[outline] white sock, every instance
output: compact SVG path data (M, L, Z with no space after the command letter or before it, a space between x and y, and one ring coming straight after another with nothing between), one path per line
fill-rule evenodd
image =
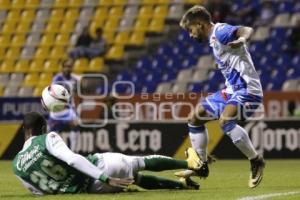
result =
M232 141L235 145L249 160L257 157L258 154L257 153L245 129L238 125L236 125L231 131L226 134L232 139Z
M76 151L76 147L77 143L78 132L76 131L70 131L70 138L69 136L70 142L70 148L74 153Z
M207 152L208 140L208 136L207 131L204 125L200 126L195 126L188 124L189 128L189 135L192 146L197 152L199 155L202 161L207 161Z

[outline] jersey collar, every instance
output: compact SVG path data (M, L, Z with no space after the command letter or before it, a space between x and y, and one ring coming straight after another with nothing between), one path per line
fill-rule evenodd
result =
M25 142L21 151L20 152L26 151L25 150L31 145L32 139L33 139L37 136L33 136L31 137L25 141Z

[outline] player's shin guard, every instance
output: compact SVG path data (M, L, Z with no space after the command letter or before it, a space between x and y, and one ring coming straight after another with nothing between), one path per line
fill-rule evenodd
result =
M184 184L181 183L181 182L168 179L155 176L139 174L137 180L137 185L145 189L150 189L148 190L155 189L182 189L184 188Z
M158 155L150 155L152 156L148 156L144 157L145 169L145 170L154 171L159 171L177 169L187 169L188 167L188 165L186 161L182 160L177 160L170 157Z
M196 150L200 157L203 162L207 161L207 154L208 136L207 131L204 125L198 126L194 126L190 124L188 124L189 132L189 136L191 141L192 147Z
M257 153L253 146L253 145L245 129L235 123L236 122L231 121L227 123L222 127L224 132L229 136L235 145L249 160L257 157Z

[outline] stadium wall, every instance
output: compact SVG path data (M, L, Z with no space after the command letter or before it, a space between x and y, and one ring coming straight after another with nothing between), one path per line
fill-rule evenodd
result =
M192 93L188 94L144 94L136 96L118 98L114 103L121 105L117 107L119 120L111 120L101 119L103 108L96 105L106 105L106 102L101 99L92 100L88 97L76 98L77 106L86 109L81 109L80 117L88 120L82 120L82 126L78 140L77 151L84 154L96 152L113 151L134 155L161 154L183 158L184 149L190 145L188 137L188 132L186 124L186 119L190 110L190 105L195 106L199 99L205 95ZM300 95L296 92L267 92L264 98L264 105L266 113L265 117L255 121L252 121L242 124L249 132L256 149L268 158L297 158L300 154L300 118L288 118L290 102L300 103ZM39 98L0 98L0 159L12 159L16 153L21 149L24 142L21 127L21 121L25 113L31 111L35 111L45 113L41 106ZM211 122L207 124L210 134L209 152L210 152L221 158L241 158L242 156L227 137L223 137L220 129L216 122ZM68 130L64 130L61 134L64 139L68 142ZM92 121L96 119L96 124Z
M188 137L188 132L186 123L182 122L157 122L153 123L145 122L128 123L124 122L112 122L101 128L81 128L77 143L76 151L85 155L97 152L120 152L131 155L138 155L161 154L180 158L184 158L183 151L190 145ZM299 158L300 152L300 124L298 120L287 120L283 121L266 120L262 121L253 121L242 124L248 131L256 149L267 158ZM210 138L209 147L209 152L219 158L234 159L242 158L243 156L231 143L228 137L225 137L216 123L216 121L207 123ZM17 152L21 149L24 141L20 124L13 123L8 125L0 124L0 151L1 159L12 159ZM64 140L68 143L69 132L66 130L60 133Z

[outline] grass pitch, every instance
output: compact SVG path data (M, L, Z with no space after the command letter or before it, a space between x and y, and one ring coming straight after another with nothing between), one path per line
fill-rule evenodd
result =
M201 180L195 177L194 180L197 180L201 185L201 189L198 191L184 190L161 190L151 191L141 190L137 192L131 192L119 194L94 195L86 194L46 196L38 197L33 196L26 190L23 187L17 178L13 175L11 167L11 162L7 161L0 161L0 200L15 200L35 199L39 198L44 200L49 199L66 200L64 199L85 200L95 199L100 200L140 200L138 199L148 200L216 200L238 199L245 198L242 200L267 199L276 199L300 200L300 160L267 160L267 164L263 181L259 187L254 189L249 189L247 185L249 174L249 162L245 160L220 160L210 167L210 177L206 180ZM173 170L168 172L156 173L158 175L173 178Z

